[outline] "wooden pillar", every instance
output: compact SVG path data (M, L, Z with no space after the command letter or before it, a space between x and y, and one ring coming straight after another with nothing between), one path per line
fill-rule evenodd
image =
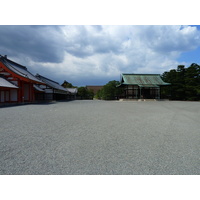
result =
M29 88L28 86L29 90L29 102L33 101L32 100L31 97L31 83L29 83Z
M29 83L29 102L32 102L33 100L33 91L34 93L33 88L33 83Z
M134 86L132 86L132 98L133 100L135 95L134 92Z
M25 82L21 81L21 102L24 103L24 83Z
M32 87L32 101L35 101L35 92L33 84L32 85L31 89Z
M138 92L139 88L138 88L134 90L136 93L136 99L138 99L138 95L139 91Z
M160 85L158 88L158 99L160 99Z
M22 97L21 99L22 95L22 84L20 80L18 80L18 85L19 89L17 93L18 97L16 98L18 98L18 102L21 102Z

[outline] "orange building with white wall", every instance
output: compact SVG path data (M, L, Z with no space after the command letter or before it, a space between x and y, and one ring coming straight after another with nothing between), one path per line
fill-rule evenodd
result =
M35 101L35 97L34 84L40 84L45 85L45 83L39 80L33 75L28 71L26 67L12 61L7 58L7 56L1 56L0 54L0 103L18 103L29 102L33 102Z

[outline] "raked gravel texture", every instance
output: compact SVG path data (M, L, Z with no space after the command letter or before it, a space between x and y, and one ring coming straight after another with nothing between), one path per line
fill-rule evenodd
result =
M0 108L0 174L47 175L45 174L56 175L122 175L196 175L200 175L200 102L180 102L176 101L142 102L96 101L90 100L86 101L77 100L69 102L60 102L48 104L37 104L18 106Z

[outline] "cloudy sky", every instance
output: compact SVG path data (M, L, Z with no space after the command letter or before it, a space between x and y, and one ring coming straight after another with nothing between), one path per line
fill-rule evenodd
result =
M92 26L86 25L48 26L8 25L0 25L0 55L8 55L8 58L23 65L27 66L28 70L34 74L38 73L49 78L59 82L61 85L64 79L76 86L95 85L103 85L112 80L119 80L121 73L157 73L161 74L165 71L175 68L180 64L188 66L192 63L200 63L200 29L198 26L156 25L155 26L149 25L143 26L135 25L133 26L129 25L111 26L107 25L99 26L101 25Z

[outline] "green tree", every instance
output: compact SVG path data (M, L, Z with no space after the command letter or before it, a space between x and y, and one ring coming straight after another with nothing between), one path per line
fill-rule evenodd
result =
M102 99L102 92L103 90L101 88L100 91L99 89L94 97L97 99Z
M64 88L75 88L75 86L74 86L70 83L65 80L62 85Z
M77 95L82 99L93 99L94 94L92 90L89 90L85 87L79 87L78 90L78 94Z
M166 82L171 83L171 87L167 87L161 92L166 93L170 90L171 95L171 99L178 100L200 100L200 67L198 64L194 63L193 63L187 68L186 69L184 65L179 65L176 70L174 69L173 69L168 72L164 72L162 76L163 80Z
M163 94L165 99L166 98L168 93L171 96L168 98L172 99L176 99L176 92L177 88L176 83L176 71L177 70L173 69L168 72L164 72L161 77L162 77L163 81L169 83L171 83L171 86L163 87L161 91L162 92L161 94L163 99Z
M200 98L200 66L198 64L194 63L193 63L187 68L186 72L185 81L186 85L185 86L186 90L186 94L187 100L199 100Z
M87 89L87 95L88 99L93 99L94 98L94 94L93 90L89 89Z
M186 99L185 92L185 72L186 70L184 65L180 65L177 67L176 76L176 88L177 86L176 93L176 97L179 99L185 100Z
M98 93L96 95L97 98L107 100L112 100L117 99L121 92L121 89L116 87L118 84L119 86L119 82L114 80L109 82L105 85L104 85L102 89L98 91Z

